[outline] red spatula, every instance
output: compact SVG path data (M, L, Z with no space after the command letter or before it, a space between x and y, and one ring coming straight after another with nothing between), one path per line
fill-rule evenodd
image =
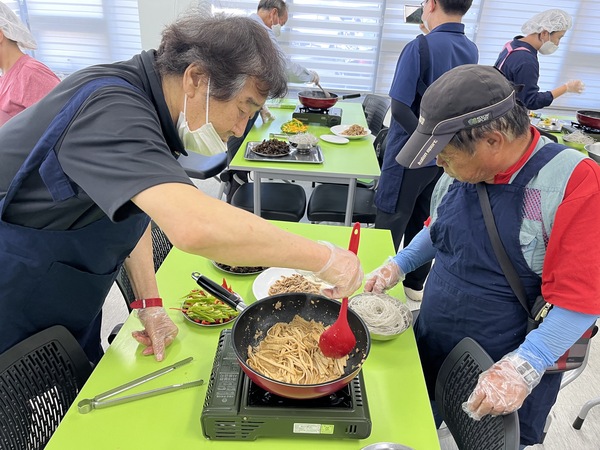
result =
M348 299L346 296L342 301L339 315L336 321L326 330L321 334L319 342L319 347L321 351L325 356L333 358L341 358L349 354L356 347L356 339L349 325L347 318ZM357 255L360 235L360 223L354 223L350 240L349 250Z

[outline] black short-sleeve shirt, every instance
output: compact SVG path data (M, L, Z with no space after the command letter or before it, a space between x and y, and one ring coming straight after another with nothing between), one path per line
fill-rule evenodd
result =
M166 183L180 183L194 185L175 158L184 151L163 95L160 78L154 69L154 52L143 52L128 61L91 67L77 72L64 80L45 97L0 128L0 150L3 162L0 166L0 198L4 197L11 182L19 168L55 116L71 96L85 83L100 77L120 77L139 89L135 91L125 87L111 86L100 88L87 99L78 111L56 146L58 160L64 173L68 176L76 190L76 196L59 202L53 200L37 172L30 175L7 208L4 221L34 228L63 230L80 228L106 215L114 221L119 221L138 210L130 200L133 196L155 185Z

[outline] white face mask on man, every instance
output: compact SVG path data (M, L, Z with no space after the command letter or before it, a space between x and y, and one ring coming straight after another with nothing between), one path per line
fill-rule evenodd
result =
M282 27L279 21L279 16L277 16L277 24L273 23L274 21L272 22L271 29L275 36L278 37L281 35L281 29Z
M209 105L210 83L209 77L206 98L206 123L196 130L190 130L186 117L187 99L187 93L184 98L184 110L180 113L177 125L179 136L183 143L185 149L189 151L209 156L225 152L227 151L227 144L223 142L213 126L209 121Z

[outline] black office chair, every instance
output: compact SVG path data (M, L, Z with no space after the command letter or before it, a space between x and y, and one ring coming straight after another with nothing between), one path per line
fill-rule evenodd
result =
M486 416L479 421L471 419L462 409L462 404L467 400L477 383L479 374L493 365L493 360L477 342L470 338L464 338L454 348L443 362L436 381L435 398L439 410L459 449L464 450L503 450L518 449L520 438L518 416L517 412L500 416Z
M157 271L173 246L162 230L153 222L151 222L151 231L153 250L153 259L155 272ZM131 304L135 299L135 295L129 278L124 266L121 267L115 281L125 300L128 309L131 313Z
M221 198L225 188L219 176L226 168L228 164L227 157L227 153L222 153L210 156L203 155L192 152L188 152L188 156L181 155L178 160L180 164L184 169L189 177L194 179L205 180L213 178L220 183L220 189L217 198Z
M307 218L312 222L321 222L325 221L334 222L344 222L348 195L348 186L336 184L322 184L315 187L309 200L307 212ZM376 183L369 185L361 185L357 183L353 209L352 222L369 223L374 223L376 216L376 208L374 203L375 195ZM373 144L381 167L387 141L388 128L384 128L378 134Z
M261 217L266 219L283 221L298 222L302 219L305 213L307 200L305 191L303 187L297 184L290 183L266 182L260 182ZM250 212L254 212L254 200L253 195L254 187L254 183L244 183L235 192L231 200L232 205Z
M377 135L384 126L383 123L391 104L391 100L389 96L382 96L374 94L367 94L362 104L368 127L371 131L373 135Z
M92 371L92 367L80 345L66 328L59 326L53 326L22 341L0 355L0 449L5 450L40 450L44 448Z
M153 259L155 272L157 271L173 246L162 230L153 222L151 222L151 231L153 250ZM135 299L135 295L128 275L124 265L122 265L115 281L124 299L129 312L132 312L131 304ZM120 323L114 326L106 340L110 345L124 324Z

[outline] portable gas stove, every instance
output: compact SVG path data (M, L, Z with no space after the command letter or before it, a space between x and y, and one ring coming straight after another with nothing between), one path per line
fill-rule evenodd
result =
M563 125L563 131L568 131L566 132L572 133L578 130L582 131L582 132L591 137L597 141L600 141L600 129L598 129L583 125L578 122L571 122L571 125Z
M292 115L292 117L301 121L307 124L313 124L330 127L341 124L342 110L339 108L332 107L327 109L314 109L308 108L298 105Z
M231 330L222 330L220 337L201 417L201 425L206 438L214 440L255 440L259 437L314 437L339 439L343 438L360 439L367 438L371 432L371 423L362 371L344 388L330 395L320 398L308 400L297 400L284 398L270 393L254 384L242 371L231 343Z

